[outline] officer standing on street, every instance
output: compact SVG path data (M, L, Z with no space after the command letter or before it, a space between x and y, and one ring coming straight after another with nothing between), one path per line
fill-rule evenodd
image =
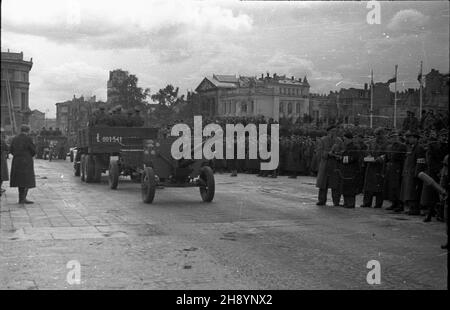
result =
M353 141L353 136L349 131L343 135L344 140L344 144L343 151L340 158L341 160L339 164L341 177L342 179L341 190L344 200L343 208L355 208L355 197L358 191L358 187L357 185L360 161L360 153L357 145Z
M399 138L399 134L397 131L393 131L390 136L390 144L388 145L386 169L385 181L384 190L384 199L391 201L391 206L387 207L386 210L392 210L398 212L400 212L404 209L400 200L400 195L402 173L403 165L406 153L406 145L401 142Z
M5 190L2 187L2 183L9 180L8 167L7 162L7 158L9 149L7 145L3 127L0 130L1 135L0 158L0 196L2 195Z
M363 203L360 207L372 207L373 198L375 195L375 204L374 208L381 208L383 203L384 176L385 170L385 164L387 145L385 137L385 132L382 128L378 128L374 131L375 137L375 141L372 141L369 145L367 153L368 155L365 160L367 165L363 190Z
M420 215L419 203L420 199L421 181L417 178L418 173L424 170L426 162L424 149L419 143L419 133L414 131L408 131L406 135L408 147L402 174L402 181L400 197L405 207L409 208L407 213L410 215Z
M29 188L33 188L36 186L34 168L33 157L36 153L35 145L29 136L30 128L28 125L22 125L20 134L13 138L9 151L13 156L11 167L10 183L10 187L18 187L19 195L19 204L32 204L32 201L27 200L27 195Z
M321 138L318 144L317 155L320 161L316 181L316 185L319 189L318 198L318 202L315 204L319 206L323 206L326 204L328 188L332 187L332 196L334 205L339 204L340 197L340 193L335 189L331 186L331 179L335 173L336 165L337 161L332 157L330 153L333 147L340 139L336 135L336 126L331 126L327 128L327 136Z
M435 131L432 131L429 138L425 155L426 163L426 168L425 173L434 179L434 181L439 182L439 175L441 167L445 154L442 149L436 133ZM420 201L420 205L425 207L429 210L427 216L423 222L429 222L433 216L437 213L436 206L439 202L439 195L436 191L431 185L423 184L421 196Z

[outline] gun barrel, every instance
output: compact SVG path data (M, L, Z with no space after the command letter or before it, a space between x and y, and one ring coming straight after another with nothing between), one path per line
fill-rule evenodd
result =
M445 195L447 194L447 191L441 186L432 178L430 176L423 172L421 172L418 174L418 178L420 179L426 184L433 187L434 189L440 193L440 194Z

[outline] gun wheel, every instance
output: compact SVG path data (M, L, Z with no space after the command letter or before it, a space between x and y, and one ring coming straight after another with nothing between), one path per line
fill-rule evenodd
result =
M152 203L154 199L156 187L156 181L155 174L152 168L150 167L146 167L142 175L141 188L142 198L143 202L148 203Z
M215 192L215 184L214 175L212 169L208 166L204 166L200 168L200 180L201 178L203 184L200 187L200 193L203 201L206 202L210 202L213 200Z

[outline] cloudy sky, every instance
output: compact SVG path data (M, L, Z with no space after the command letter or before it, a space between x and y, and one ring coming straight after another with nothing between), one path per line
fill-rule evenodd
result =
M34 64L30 76L30 108L46 111L50 117L55 115L55 103L69 99L74 95L97 95L98 99L106 100L106 86L109 70L120 68L138 76L140 86L150 88L152 93L170 83L180 87L183 93L198 86L203 77L214 73L258 76L267 72L299 77L307 76L313 92L324 93L344 87L360 87L369 80L370 69L373 68L376 81L384 81L393 76L395 63L399 65L399 88L418 87L416 79L421 59L426 73L433 67L445 73L449 71L449 5L447 1L381 2L381 23L372 25L367 23L367 2L275 2L224 0L220 1L196 0L129 0L125 1L105 0L3 0L1 14L2 50L23 51L25 58L33 57Z

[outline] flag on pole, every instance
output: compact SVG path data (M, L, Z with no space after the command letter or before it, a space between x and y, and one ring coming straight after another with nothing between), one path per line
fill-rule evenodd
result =
M390 79L386 82L386 84L390 84L396 82L397 81L397 77L394 77Z
M421 86L422 84L422 63L421 61L420 67L420 71L418 75L417 79Z

